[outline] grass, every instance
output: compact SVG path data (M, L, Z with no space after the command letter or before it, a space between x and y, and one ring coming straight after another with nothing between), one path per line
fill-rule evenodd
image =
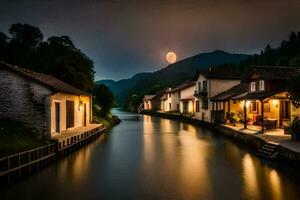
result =
M106 117L94 115L94 120L97 124L98 123L105 125L107 129L109 129L116 125L120 123L120 121L118 117L117 116L113 116L110 112Z
M42 137L42 135L35 130L33 129L26 128L23 124L19 122L15 122L8 120L0 120L0 158L6 156L24 151L39 147L40 146L48 144L54 141L48 138Z

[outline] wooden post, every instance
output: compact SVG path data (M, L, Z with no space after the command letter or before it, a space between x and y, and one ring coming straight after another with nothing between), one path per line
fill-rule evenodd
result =
M228 112L230 112L230 98L228 101Z
M215 110L215 102L213 100L212 104L213 108L212 118L212 122L214 122L214 118Z
M261 100L261 107L262 117L262 121L261 124L262 122L261 127L261 133L264 133L264 102L265 101Z
M223 101L223 111L224 115L223 118L223 122L225 125L226 114L225 105L225 101Z
M246 104L246 100L244 100L244 107L243 105L244 111L244 129L247 129L247 111Z

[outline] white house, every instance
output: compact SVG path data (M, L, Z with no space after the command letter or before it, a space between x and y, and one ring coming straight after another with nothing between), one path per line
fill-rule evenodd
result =
M212 106L213 105L210 99L215 96L241 83L241 79L240 74L233 69L229 67L225 66L217 67L214 68L210 67L209 69L200 71L196 82L196 86L195 97L196 95L195 104L195 117L199 119L205 121L210 122L212 121L212 117L211 113L213 109ZM224 105L219 105L222 106Z
M92 96L89 94L74 87L51 76L31 71L26 69L0 62L0 105L0 118L4 118L16 121L22 121L27 127L35 128L41 133L49 136L53 136L70 129L88 126L92 120Z
M171 95L170 90L171 92L171 88L167 88L165 92L161 98L160 97L161 105L161 111L164 112L168 112L172 110Z
M190 82L184 84L180 90L180 113L186 114L190 114L193 115L195 111L195 95L194 97L196 87L194 81L190 81Z

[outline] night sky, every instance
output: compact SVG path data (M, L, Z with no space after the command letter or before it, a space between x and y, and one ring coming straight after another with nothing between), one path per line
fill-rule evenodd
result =
M203 52L207 52L219 49L231 52L244 53L253 53L258 52L268 43L276 47L281 40L286 38L290 31L300 31L300 0L290 1L286 0L270 1L253 1L247 0L235 1L227 0L221 1L213 0L207 1L195 0L185 1L181 0L149 1L138 0L124 1L119 0L103 1L76 1L40 0L12 0L8 1L0 0L0 30L6 33L11 24L19 22L31 24L40 28L46 38L53 35L70 35L77 47L83 50L95 63L96 79L116 79L127 78L138 72L154 71L167 65L165 58L167 51L176 51L179 60Z

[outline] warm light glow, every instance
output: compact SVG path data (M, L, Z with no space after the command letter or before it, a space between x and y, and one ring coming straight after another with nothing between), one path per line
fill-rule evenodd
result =
M240 104L241 108L245 107L244 106L245 100L241 101ZM246 107L249 107L250 105L250 101L246 101Z
M251 154L246 154L243 159L243 165L244 177L245 191L247 196L252 197L252 199L260 199L257 197L261 196L259 194L258 180L257 179L256 169L253 158L249 155Z
M273 106L274 104L276 108L278 108L279 102L279 101L280 100L275 99L271 100L273 104Z
M246 101L246 107L249 107L250 103L250 101Z
M168 52L166 56L166 60L170 63L172 63L176 62L177 58L176 54L173 52Z
M270 174L269 178L270 176L270 185L273 192L273 199L283 199L282 192L281 184L281 180L276 170L272 169L274 170L271 170Z

